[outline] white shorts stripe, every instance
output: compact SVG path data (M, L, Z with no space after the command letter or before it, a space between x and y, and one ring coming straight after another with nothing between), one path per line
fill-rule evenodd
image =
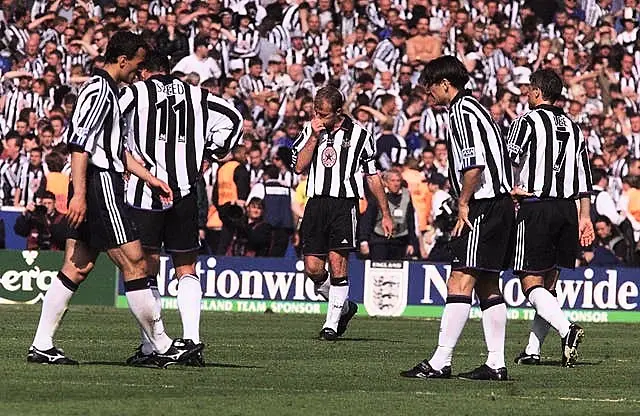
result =
M352 229L352 239L351 244L355 245L356 239L356 217L355 206L351 208L352 219L351 223Z
M524 222L520 222L517 227L516 244L516 248L514 265L514 269L518 270L522 270L524 266L524 248L525 226Z
M126 244L126 232L119 212L115 200L115 196L113 192L113 187L110 175L108 172L100 172L99 176L100 176L105 204L109 212L109 219L118 245Z

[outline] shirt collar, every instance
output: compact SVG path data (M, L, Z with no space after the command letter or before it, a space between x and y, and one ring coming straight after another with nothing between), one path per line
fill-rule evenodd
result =
M453 106L456 102L460 100L466 96L470 96L471 94L471 90L465 89L461 89L452 100L449 106L449 107Z
M116 96L119 96L119 91L118 86L115 81L108 72L102 69L94 69L93 74L101 77L105 79L110 87L111 87Z
M563 115L565 114L564 110L559 107L550 104L546 104L542 103L544 104L540 104L537 106L533 108L536 109L542 109L547 110L557 115Z

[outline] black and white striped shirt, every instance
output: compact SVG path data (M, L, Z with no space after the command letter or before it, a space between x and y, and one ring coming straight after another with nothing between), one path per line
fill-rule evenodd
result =
M20 113L22 109L30 107L32 104L34 94L29 91L24 91L16 89L5 96L5 99L3 115L9 129L14 129Z
M541 105L514 121L509 131L508 140L509 157L516 166L516 184L524 190L540 198L555 198L572 199L592 191L591 175L585 141L579 128L560 108L549 105Z
M277 25L270 31L268 36L269 42L273 43L279 51L285 51L289 48L290 42L290 35L288 31L281 25Z
M21 173L26 167L28 163L25 156L19 155L16 159L12 160L7 159L3 160L0 160L0 206L1 204L13 206L13 198L15 191L19 186Z
M508 156L506 144L496 124L487 110L467 91L462 91L451 102L449 113L449 124L450 128L447 136L449 163L449 176L453 192L459 196L462 189L463 176L466 171L473 168L482 168L482 176L479 187L474 191L473 199L481 199L494 198L511 191L512 187L512 172Z
M364 43L360 44L353 43L346 46L345 50L345 54L347 59L350 60L354 59L360 56L365 56L367 53L366 47Z
M395 46L388 38L378 44L373 55L373 66L380 72L386 72L388 71L395 72L401 56L400 49L395 47Z
M43 166L34 167L30 164L25 163L20 173L19 178L18 187L21 191L20 196L20 202L21 206L26 206L30 203L35 203L36 194L42 189L42 190L46 189L46 175Z
M10 48L23 54L25 46L29 39L29 32L24 28L20 28L15 25L9 25L6 30L5 35L6 38L10 47Z
M292 4L285 10L283 14L282 25L284 29L290 33L297 30L301 30L301 23L299 13L299 4Z
M265 90L267 84L262 76L258 77L255 77L249 74L248 74L241 77L239 81L239 85L243 93L248 96L252 93L260 92Z
M345 116L341 126L336 132L328 133L324 131L319 140L311 162L306 192L309 197L318 196L327 196L341 198L364 198L364 193L362 172L368 175L376 174L375 157L376 151L373 136L366 129L349 117ZM311 122L307 122L293 144L292 151L292 165L295 169L298 155L302 150L312 134Z
M96 69L93 76L83 86L78 96L66 133L65 141L70 148L87 152L90 156L89 163L99 168L117 172L124 172L125 168L124 157L124 144L122 138L121 114L118 102L119 93L116 83L106 71L100 69Z
M173 5L167 5L161 0L152 0L149 4L149 14L160 17L161 16L165 16L169 13L173 13L174 9Z
M256 56L258 52L258 46L260 38L259 34L257 31L249 29L245 31L235 30L232 32L236 38L235 42L231 43L229 52L231 57L238 58L247 58Z
M446 112L439 109L435 109L431 107L427 107L422 113L419 128L420 133L424 135L429 135L438 140L444 140L448 130L448 123L449 121Z
M242 118L239 112L228 102L211 94L206 90L192 86L174 77L159 75L144 81L137 82L123 90L120 104L127 126L127 143L133 154L139 156L149 171L170 186L174 195L174 201L191 193L200 175L203 157L210 156L220 160L240 141L242 130ZM129 205L148 210L160 210L164 208L158 196L139 178L132 176L129 181L126 193L126 200Z

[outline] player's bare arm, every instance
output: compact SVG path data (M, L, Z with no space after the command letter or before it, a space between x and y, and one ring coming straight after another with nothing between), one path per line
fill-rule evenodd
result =
M309 166L313 158L313 154L316 147L317 146L321 131L325 129L322 121L319 117L315 117L311 120L311 124L312 130L311 135L302 150L298 155L295 168L296 173L300 174L306 170Z
M71 174L74 192L69 204L67 215L66 215L70 226L74 228L78 228L85 218L87 209L86 198L86 173L88 165L89 154L85 152L73 151L71 154Z
M130 152L126 150L125 154L126 156L127 170L131 173L147 183L150 187L158 189L160 192L160 197L163 203L170 203L173 199L172 191L168 184L154 176L132 156Z
M452 236L461 236L465 224L472 228L472 225L468 218L469 214L469 202L480 182L483 168L477 167L479 168L473 168L466 171L463 176L463 184L459 199L458 206L459 210L457 222L452 232Z

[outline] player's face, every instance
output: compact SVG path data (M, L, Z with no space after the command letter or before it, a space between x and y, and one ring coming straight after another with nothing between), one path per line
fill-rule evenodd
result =
M320 119L326 129L330 131L333 130L339 119L340 113L341 115L341 110L333 111L330 103L326 101L322 101L319 105L316 105L314 109L316 117Z
M120 65L121 69L121 81L129 84L133 82L137 72L139 64L145 59L145 52L142 48L137 51L135 56L131 59L127 59L125 56L121 57Z
M436 105L448 105L449 102L444 83L444 79L443 81L430 85L428 90Z

